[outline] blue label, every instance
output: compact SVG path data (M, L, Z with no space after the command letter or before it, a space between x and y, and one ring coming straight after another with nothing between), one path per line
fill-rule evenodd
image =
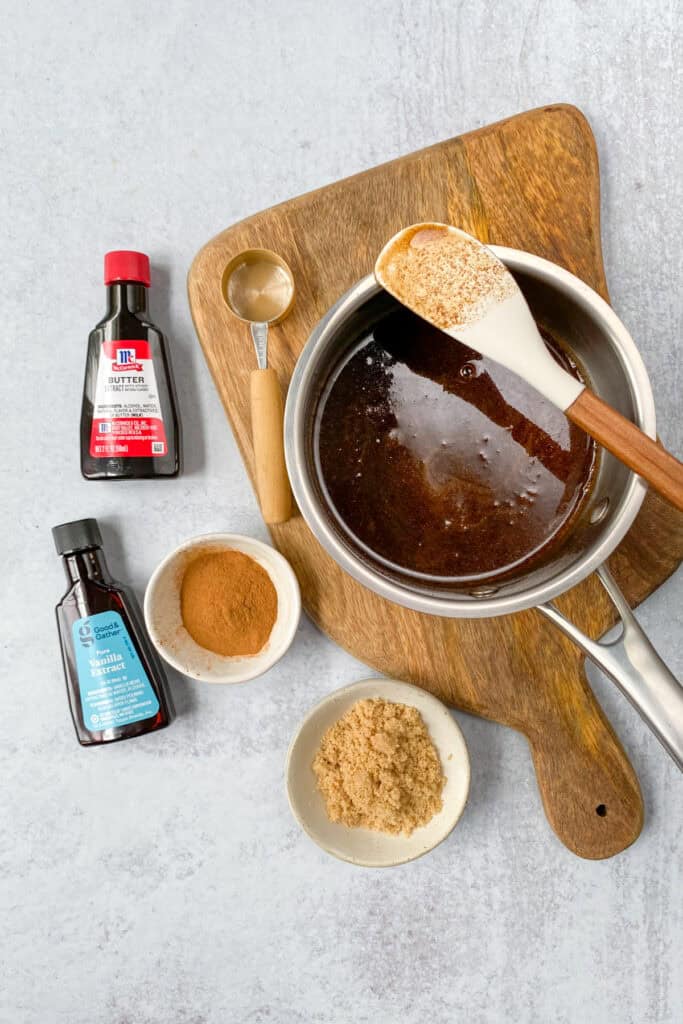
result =
M76 620L73 625L73 638L84 723L90 731L100 731L122 726L155 717L159 710L159 703L142 664L119 613L112 610Z

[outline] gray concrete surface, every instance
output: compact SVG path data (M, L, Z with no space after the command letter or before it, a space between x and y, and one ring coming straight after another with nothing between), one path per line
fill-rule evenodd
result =
M473 789L467 815L447 843L416 864L374 874L330 860L298 830L283 794L283 758L296 722L318 697L366 672L304 621L291 653L265 678L240 689L212 689L173 679L180 718L167 733L94 751L76 745L63 689L52 610L64 587L48 529L57 521L89 515L102 517L113 569L141 591L157 560L182 537L222 528L266 536L195 338L184 293L187 268L196 250L223 226L272 203L497 118L552 101L576 102L593 122L602 161L605 258L614 304L634 333L652 377L663 440L683 455L681 404L681 3L623 0L496 3L308 0L73 3L2 1L0 34L2 286L2 672L0 690L0 1021L4 1024L485 1024L503 1022L578 1024L670 1024L681 1019L681 786L674 768L625 702L596 674L595 686L642 779L648 819L638 844L609 863L581 862L560 846L544 819L525 741L510 731L459 714L472 755ZM101 253L115 246L150 251L154 266L153 312L172 338L187 444L187 473L174 483L88 484L78 477L77 427L87 332L102 310ZM683 670L680 573L646 604L639 616L674 669Z

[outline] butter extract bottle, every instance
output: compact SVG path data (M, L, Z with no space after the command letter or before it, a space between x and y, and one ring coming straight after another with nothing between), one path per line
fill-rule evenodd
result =
M80 428L81 470L86 479L110 479L176 477L180 470L180 430L175 389L167 344L162 333L148 318L147 294L150 283L150 261L145 254L132 251L114 251L106 254L104 260L104 282L107 287L108 305L105 315L89 335Z
M52 531L57 551L62 558L68 582L68 590L56 608L56 613L69 703L78 741L83 746L99 745L143 735L165 727L172 721L174 713L162 665L148 638L132 591L112 578L106 566L99 527L95 519L83 519L54 527Z

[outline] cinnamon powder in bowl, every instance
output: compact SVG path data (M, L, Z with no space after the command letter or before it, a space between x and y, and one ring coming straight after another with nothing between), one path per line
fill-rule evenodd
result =
M290 646L300 618L301 598L297 579L287 560L270 546L252 538L235 534L211 534L190 539L179 546L156 569L147 587L144 605L145 620L150 637L161 657L183 674L202 681L220 683L243 682L261 675L274 665Z
M269 638L277 616L277 592L267 571L251 557L237 550L209 550L198 553L187 566L183 576L180 595L183 624L190 635L201 647L223 656L252 656L262 650Z

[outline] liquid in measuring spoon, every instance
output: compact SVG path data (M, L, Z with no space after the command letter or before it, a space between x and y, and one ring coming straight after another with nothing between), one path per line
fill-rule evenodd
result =
M227 282L227 299L232 309L243 319L258 323L267 323L281 316L290 304L293 293L293 287L291 279L283 268L276 263L265 259L257 261L240 263L232 272Z

